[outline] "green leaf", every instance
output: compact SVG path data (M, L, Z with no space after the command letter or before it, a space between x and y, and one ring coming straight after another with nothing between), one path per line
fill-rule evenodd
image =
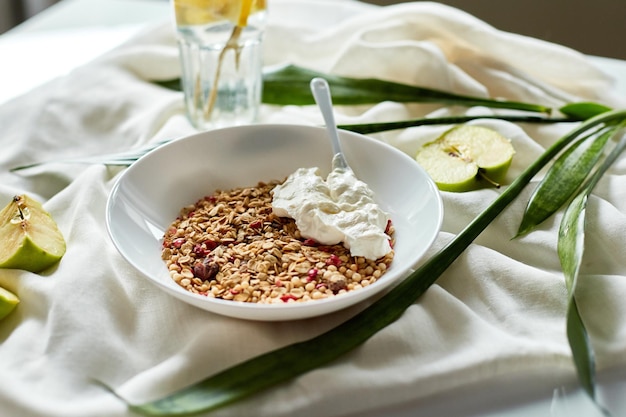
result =
M474 240L520 193L530 180L570 142L580 134L580 128L561 138L550 147L532 164L462 231L443 248L392 290L360 313L336 327L314 338L278 349L250 359L162 399L143 404L130 406L134 412L149 415L184 415L217 409L245 398L335 360L361 345L380 330L397 320L439 277L463 252ZM626 119L626 111L620 116Z
M470 106L483 106L495 108L503 108L545 113L550 113L551 109L544 106L503 100L479 98L454 94L438 90L430 89L370 78L364 79L345 77L323 73L292 65L288 65L275 69L266 71L263 76L263 102L267 104L287 105L291 104L300 105L310 105L315 104L309 86L311 79L318 77L325 78L329 84L334 104L341 105L375 104L386 101L403 102L440 103Z
M558 253L565 279L568 294L567 323L566 329L568 338L579 380L582 386L591 398L598 403L595 393L595 359L589 336L582 319L576 301L575 294L584 252L585 215L588 198L596 184L610 166L626 147L626 134L622 134L622 138L603 163L568 206L564 213L560 226L558 240ZM602 405L598 405L602 410Z
M580 120L585 120L598 115L602 113L607 112L612 110L611 108L601 104L592 102L578 102L576 103L570 103L563 106L558 109L561 113L569 117Z
M67 164L100 164L112 166L129 166L140 157L161 145L168 142L170 140L165 140L155 143L151 143L140 148L122 152L102 155L61 159L32 163L11 168L9 172L15 172L43 165L60 163Z
M320 77L325 78L329 84L335 105L350 105L375 104L386 101L392 101L404 103L440 103L467 106L483 106L493 108L502 108L550 114L551 108L539 105L512 101L474 97L450 93L443 91L419 87L376 79L362 79L339 76L320 72L293 65L264 70L263 78L262 103L276 105L314 105L315 101L310 92L310 82L313 78ZM154 82L168 89L181 91L180 78Z
M573 122L578 120L563 118L551 118L539 116L499 115L490 116L485 115L483 116L461 116L415 119L407 121L365 124L339 125L338 127L342 129L364 134L368 134L403 128L427 125L438 125L459 124L480 119L493 119L514 122L537 123L544 124L566 122ZM129 166L142 156L153 149L155 145L149 144L148 146L127 152L109 154L87 157L70 158L32 163L11 168L10 171L15 172L43 165L54 163L100 164L114 166ZM164 141L157 144L159 145L168 141Z
M567 200L573 195L583 182L602 155L605 146L608 140L614 132L614 128L603 130L601 134L586 136L578 140L561 155L550 168L531 196L519 227L517 236L528 233L548 218L564 205Z
M574 199L565 212L559 231L558 252L565 278L566 286L568 293L567 324L567 333L573 356L581 384L590 396L594 397L593 369L594 365L593 355L586 330L582 322L574 297L574 291L584 250L584 224L587 193L583 192Z
M154 81L154 83L161 86L162 87L175 91L182 91L182 87L181 80L180 78L176 78L174 79L158 81Z
M459 124L466 123L473 120L488 119L502 120L511 122L543 124L569 122L577 122L580 120L567 118L553 118L540 116L502 115L478 115L476 116L460 116L438 117L421 118L403 121L360 124L338 125L338 128L364 134L369 134L392 130L429 125L436 125Z
M517 233L516 238L527 233L549 217L565 203L582 183L587 174L597 161L608 138L607 134L616 121L626 118L626 110L613 110L598 115L583 122L569 134L574 140L582 135L595 137L593 133L601 133L592 141L580 141L567 150L553 165L532 194L527 206ZM599 130L592 130L596 125ZM593 135L588 135L590 130ZM608 126L607 130L602 129Z

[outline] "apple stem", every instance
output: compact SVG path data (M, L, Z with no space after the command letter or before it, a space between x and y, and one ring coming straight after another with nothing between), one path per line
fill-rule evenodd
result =
M496 188L500 188L501 186L501 184L497 182L494 181L486 175L484 169L480 168L478 170L478 176L482 179L486 181L494 187Z

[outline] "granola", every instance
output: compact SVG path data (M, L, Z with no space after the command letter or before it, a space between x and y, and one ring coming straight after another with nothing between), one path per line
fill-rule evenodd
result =
M394 251L374 261L361 257L353 257L343 245L321 245L314 241L302 238L293 219L275 216L272 211L272 190L279 182L274 181L267 183L261 182L255 187L245 187L228 190L219 190L182 209L179 215L164 234L162 248L162 256L173 280L188 291L206 296L243 302L260 303L278 303L301 302L325 298L355 290L372 284L384 274L393 260ZM393 247L393 226L390 221L386 231Z

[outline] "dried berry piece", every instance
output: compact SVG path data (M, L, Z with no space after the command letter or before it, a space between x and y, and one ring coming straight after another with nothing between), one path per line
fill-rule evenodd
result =
M332 253L326 262L327 265L333 265L338 267L340 266L342 262L340 258L336 255Z
M316 268L311 268L307 273L307 281L310 282L316 279L319 272Z
M280 295L280 299L284 302L289 302L287 301L292 300L297 301L298 299L299 298L292 294L285 294L281 296Z
M207 258L202 261L203 262L198 262L194 265L193 270L194 276L204 281L209 281L214 279L219 271L219 267L216 263L212 262Z
M255 229L261 229L262 225L263 225L262 221L258 220L251 223L250 223L249 227Z

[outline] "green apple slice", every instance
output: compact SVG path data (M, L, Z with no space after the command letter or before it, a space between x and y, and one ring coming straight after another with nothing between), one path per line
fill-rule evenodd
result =
M19 298L11 292L1 287L0 288L0 320L7 316L8 314L12 312L19 302Z
M448 130L440 137L434 141L426 144L418 150L415 159L429 174L440 190L446 191L461 192L473 190L489 185L498 187L504 181L515 151L510 141L499 133L492 129L484 127L469 125L462 125Z
M37 273L46 269L59 261L65 253L66 245L63 237L54 220L41 204L28 196L24 195L17 195L12 200L0 213L0 268L21 269Z

